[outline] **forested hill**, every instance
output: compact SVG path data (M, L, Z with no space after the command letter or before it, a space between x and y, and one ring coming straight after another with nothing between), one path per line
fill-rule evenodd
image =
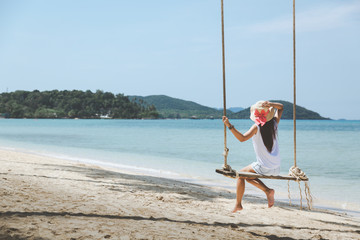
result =
M330 118L325 118L321 116L320 115L320 114L300 106L296 105L296 119L300 119L319 120L325 120ZM284 110L282 115L282 119L293 119L293 104L289 102L280 100L270 100L270 101L282 103L284 106ZM248 119L250 116L250 107L247 108L233 115L233 118L242 119Z
M160 118L189 118L210 119L214 118L217 119L221 118L224 111L204 106L191 101L187 101L162 95L152 95L147 97L137 96L129 96L130 100L143 104L150 104L155 106L160 115ZM317 113L297 105L297 119L319 119L317 120L328 119L321 116ZM234 119L249 119L250 113L250 109L249 107L239 112L235 113L231 111L227 112L228 117ZM285 101L275 101L284 104L283 119L293 119L293 104L289 102Z
M201 105L197 103L191 101L187 101L175 98L170 97L165 95L153 95L145 97L139 96L129 96L130 100L135 101L139 103L154 105L159 113L161 118L197 118L201 119L218 118L222 118L222 111L209 107Z
M129 100L130 99L122 94L115 94L98 90L94 93L90 91L80 91L76 90L70 91L60 91L56 90L40 92L36 90L31 92L27 91L17 91L9 93L0 93L0 112L4 117L19 118L99 118L103 117L108 118L124 118L128 119L147 118L158 118L158 114L154 106L150 105L144 106Z

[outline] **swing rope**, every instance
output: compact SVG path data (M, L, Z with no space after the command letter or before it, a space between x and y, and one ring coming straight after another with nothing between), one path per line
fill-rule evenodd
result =
M308 179L305 174L301 169L297 167L296 148L296 54L295 15L295 0L293 0L293 75L293 118L294 132L293 130L294 138L294 165L289 170L289 176L294 177L299 184L300 194L300 209L302 209L302 193L300 183L300 181L305 181L305 192L308 208L310 211L312 207L312 197L310 191L309 185L307 181ZM223 88L223 115L226 116L226 92L225 69L225 52L224 29L224 13L223 0L221 0L221 15L222 37L222 54ZM227 128L224 123L224 153L223 151L224 161L223 170L229 171L234 173L235 177L238 178L240 173L233 169L227 164L227 160L229 149L227 146ZM288 195L290 204L291 206L290 185L288 179Z
M295 19L296 21L295 14L295 0L293 0L293 121L294 151L294 166L292 166L289 170L289 176L292 176L296 178L296 182L298 182L300 194L300 209L302 209L302 193L301 189L300 182L301 181L307 178L306 174L299 168L297 167L296 134L296 28ZM308 208L310 211L312 207L312 197L310 192L310 188L308 182L305 182L305 194L307 202ZM288 193L290 205L291 205L290 190L290 185L288 180Z
M225 71L225 51L224 32L224 17L223 0L221 0L221 15L222 35L222 60L223 80L223 116L226 116L226 90ZM227 129L225 123L224 125L224 150L223 154L224 158L224 162L223 169L226 170L230 171L232 170L230 166L227 163L227 158L229 150L227 147Z
M294 129L293 127L294 145L294 164L295 168L297 166L296 149L296 42L295 19L295 0L293 0L293 123Z

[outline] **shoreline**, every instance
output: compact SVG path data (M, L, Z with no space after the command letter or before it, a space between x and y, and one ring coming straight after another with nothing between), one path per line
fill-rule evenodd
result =
M123 172L115 169L24 153L0 150L1 167L0 174L2 200L0 200L0 239L178 239L227 239L234 238L253 239L285 238L292 239L355 239L360 237L360 221L349 215L322 209L314 209L314 211L300 210L296 207L277 202L273 208L268 209L265 199L245 194L244 203L244 210L236 214L231 213L236 194L228 190L158 177Z
M40 153L36 151L31 151L27 149L23 149L0 147L0 151L7 151L26 154L69 162L71 164L82 164L98 168L103 168L112 171L116 171L132 175L142 175L161 178L178 181L186 183L199 185L207 187L212 187L235 193L236 189L235 184L220 184L211 180L200 179L200 178L182 175L182 174L165 170L153 169L120 164L112 162L76 157L53 153ZM313 208L334 211L339 213L351 215L353 217L360 219L360 211L357 211L356 208L345 209L337 207L336 205L340 205L329 201L327 204L313 204ZM279 191L277 191L277 198L274 200L280 203L289 205L289 200L287 197L287 192L281 192L279 197ZM261 192L255 191L258 189L252 188L246 190L246 194L261 199L266 199ZM300 199L291 199L292 206L300 208ZM307 209L306 202L303 198L303 208ZM299 193L292 191L291 194L295 195Z
M132 175L142 175L161 178L178 181L186 183L199 185L207 187L212 187L235 193L236 189L235 184L220 184L212 180L201 179L196 177L186 176L179 173L156 169L144 168L134 166L118 164L113 162L82 158L53 153L40 153L36 151L31 151L27 149L23 149L0 147L0 151L7 151L26 154L69 162L71 164L82 164L94 167L107 169L112 171L116 171ZM326 204L313 204L313 208L334 211L343 214L347 214L353 217L360 219L360 212L355 207L346 209L338 207L339 203L331 202L331 201ZM277 196L276 201L282 204L289 205L289 200L287 197L287 192L281 192L279 197L279 190ZM261 192L257 192L255 188L253 189L247 189L245 194L262 199L266 199ZM300 208L300 199L291 199L292 206ZM307 209L306 202L303 198L303 208ZM292 196L299 193L292 191Z

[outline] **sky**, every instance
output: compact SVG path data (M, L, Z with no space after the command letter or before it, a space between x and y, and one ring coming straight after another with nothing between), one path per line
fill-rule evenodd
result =
M100 90L129 95L139 95L143 96L164 94L173 97L196 102L206 106L219 108L223 106L221 40L221 0L75 0L0 0L0 92L23 90ZM360 0L296 0L296 86L297 104L333 119L360 119L360 79L359 75L360 61ZM226 91L227 107L247 107L259 100L271 99L293 101L292 0L224 0L225 27Z

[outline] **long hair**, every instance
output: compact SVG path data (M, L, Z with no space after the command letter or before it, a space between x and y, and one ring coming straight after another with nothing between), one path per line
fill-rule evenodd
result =
M268 152L271 152L273 147L274 139L276 139L277 127L275 118L273 118L262 126L260 124L260 127L259 125L261 134L265 147L267 148Z

